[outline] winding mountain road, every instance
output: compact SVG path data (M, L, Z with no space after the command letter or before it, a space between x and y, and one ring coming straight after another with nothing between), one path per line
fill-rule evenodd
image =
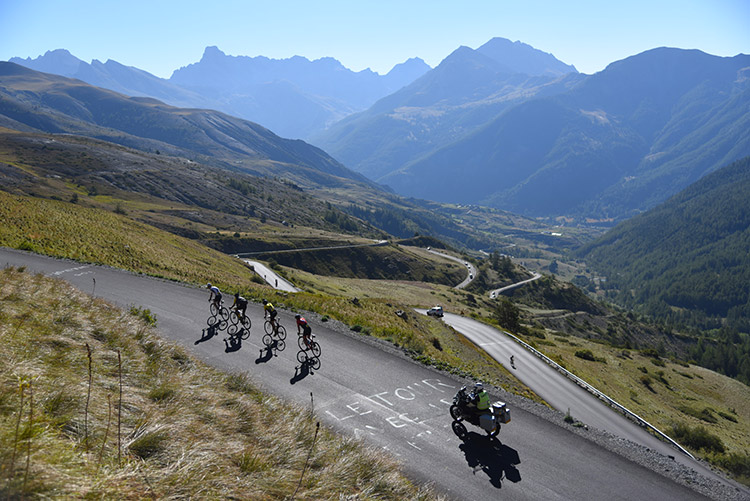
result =
M443 318L446 323L462 334L504 366L554 408L563 412L569 412L573 418L583 423L643 445L664 455L674 457L675 460L708 476L715 474L709 469L669 444L661 440L621 414L605 405L598 398L579 386L526 349L502 331L472 319L453 314L446 313ZM514 356L514 364L510 363L510 356Z
M259 343L263 317L261 304L249 304L247 312L253 322L250 339L238 346L223 342L223 335L212 336L205 330L208 306L206 290L109 268L55 259L0 247L0 263L64 279L80 289L124 307L134 304L149 308L156 316L161 335L178 343L199 358L221 370L246 372L264 390L301 405L311 406L321 422L389 451L401 461L406 472L418 481L431 483L451 498L473 500L499 498L512 500L569 499L704 499L701 494L658 473L626 459L560 426L521 408L512 408L512 422L504 426L497 440L490 440L472 429L463 442L452 431L448 408L461 381L416 363L388 345L308 318L322 347L322 367L313 373L298 368L292 314L281 310L280 321L290 330L286 350L275 353Z

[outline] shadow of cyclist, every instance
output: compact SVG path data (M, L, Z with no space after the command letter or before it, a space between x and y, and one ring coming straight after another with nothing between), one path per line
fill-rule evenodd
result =
M501 443L497 438L491 437L474 432L467 432L462 436L463 443L458 447L464 454L468 465L472 468L474 474L481 469L489 478L490 483L497 488L501 488L503 478L514 483L521 481L520 471L514 466L520 463L520 458L516 450Z
M298 366L295 366L295 374L291 380L290 378L290 384L294 385L296 383L302 380L309 375L312 374L310 367L311 364L307 361L306 361Z
M241 349L241 338L238 336L229 336L229 338L224 338L225 348L225 353L235 352Z
M197 345L201 343L209 340L218 334L218 324L216 324L202 330L202 336L200 339L196 340L194 344Z
M259 357L255 361L256 364L266 363L272 359L274 355L274 347L275 346L271 345L264 348L260 350Z

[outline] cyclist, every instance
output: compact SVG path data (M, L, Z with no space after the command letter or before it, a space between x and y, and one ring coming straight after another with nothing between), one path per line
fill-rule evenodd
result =
M243 322L246 317L246 310L248 301L238 293L234 293L234 301L232 305L239 317Z
M210 290L209 302L213 302L217 309L217 310L221 310L221 305L222 295L218 287L214 286L210 283L206 284L206 288Z
M277 331L277 324L275 319L277 315L277 312L273 304L269 302L265 299L263 299L262 302L264 306L264 318L268 317L275 334Z
M304 317L303 318L300 314L296 314L295 317L298 330L298 336L301 334L306 345L309 349L311 347L311 343L312 337L311 328Z

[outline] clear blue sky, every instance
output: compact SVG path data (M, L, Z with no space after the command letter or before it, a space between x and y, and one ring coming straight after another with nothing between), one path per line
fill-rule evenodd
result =
M433 67L460 45L476 48L495 36L521 41L552 54L586 74L600 71L611 62L660 46L699 49L714 55L727 56L750 52L750 0L454 0L249 0L245 1L97 0L0 0L0 61L16 57L37 57L49 50L64 48L83 61L111 59L168 78L175 69L200 60L206 46L216 45L228 55L263 56L279 59L300 55L311 59L332 56L354 71L370 68L382 74L410 57L420 57Z

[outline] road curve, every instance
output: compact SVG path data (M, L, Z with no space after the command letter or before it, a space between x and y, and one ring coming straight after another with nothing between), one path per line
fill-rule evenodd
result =
M276 273L270 268L261 262L248 259L242 259L244 262L253 267L253 270L267 282L271 286L278 290L281 290L287 292L300 292L300 290L291 283Z
M436 251L432 249L428 248L428 252L439 256L459 263L467 268L467 277L460 283L453 288L458 289L462 289L469 285L477 276L477 270L475 266L469 262L454 256Z
M674 457L676 461L705 475L724 481L703 464L685 455L677 449L656 437L635 423L606 405L596 397L579 386L520 345L504 332L475 320L446 312L443 321L466 337L513 373L515 377L526 385L554 408L563 412L569 412L573 418L585 424L641 444L666 456ZM510 356L514 356L514 364L510 363Z
M622 457L558 425L520 408L512 408L513 421L503 427L498 440L491 441L472 430L463 442L453 433L447 407L460 382L438 371L415 363L384 343L330 327L311 316L312 329L322 347L322 368L313 374L297 368L292 314L281 310L280 321L290 329L286 350L274 354L261 345L262 306L250 303L247 312L253 323L250 339L235 347L222 342L222 335L210 337L205 330L208 305L206 290L109 268L56 259L0 248L0 262L67 280L80 289L124 307L134 304L149 308L156 316L161 335L178 343L204 361L222 370L245 372L265 390L302 406L311 406L321 421L339 431L360 437L375 446L388 450L401 461L406 472L418 481L431 483L451 498L473 500L498 498L513 500L562 499L704 499L696 491Z
M543 276L537 272L533 272L533 276L529 279L525 280L506 286L490 291L489 295L491 299L494 299L503 292L509 290L513 289L536 280Z

